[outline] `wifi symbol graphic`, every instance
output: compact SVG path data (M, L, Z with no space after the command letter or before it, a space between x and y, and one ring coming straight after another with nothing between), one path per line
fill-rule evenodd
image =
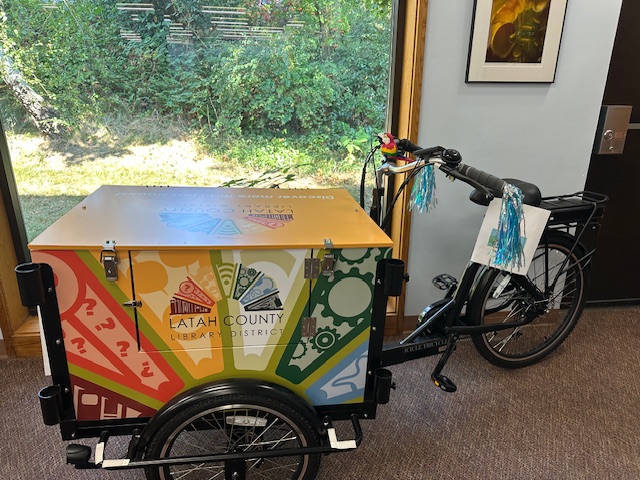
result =
M237 268L236 264L229 263L217 264L216 268L220 282L224 291L226 297L230 297L232 290L232 284L233 286Z

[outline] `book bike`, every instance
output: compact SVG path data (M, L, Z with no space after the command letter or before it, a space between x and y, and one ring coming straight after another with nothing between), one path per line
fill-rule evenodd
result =
M479 353L491 363L510 369L534 364L557 348L573 330L585 304L593 248L587 247L603 214L606 196L588 192L543 198L535 185L513 179L502 180L462 163L459 152L441 147L422 148L384 133L367 157L362 174L361 206L344 190L234 189L166 187L101 187L29 244L33 261L16 269L23 304L40 311L52 383L38 393L45 425L59 425L63 440L99 438L93 458L91 447L74 443L67 445L67 462L78 468L113 469L144 468L148 479L316 478L322 455L356 449L363 439L360 420L375 418L378 405L388 403L393 383L389 366L432 355L441 355L430 377L437 387L451 393L457 386L442 372L460 337L470 336ZM499 205L489 263L470 262L460 282L446 274L432 280L445 295L420 314L416 329L397 343L383 342L387 297L399 295L407 278L403 261L391 258L392 242L383 230L388 227L389 215L401 193L412 183L410 207L429 210L434 201L433 179L435 170L472 186L471 200L481 205ZM530 206L542 208L550 216L523 272L522 210ZM110 437L129 437L125 458L108 458L104 450ZM368 168L375 169L371 212L363 211ZM334 424L349 421L354 429L347 439L338 439ZM374 165L378 150L384 154L382 165Z

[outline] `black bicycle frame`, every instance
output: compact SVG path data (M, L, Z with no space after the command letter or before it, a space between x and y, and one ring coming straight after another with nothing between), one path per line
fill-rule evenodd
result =
M485 325L468 325L463 322L462 310L468 299L479 272L483 265L471 261L466 269L462 280L453 297L448 296L432 304L430 309L422 320L422 324L401 341L384 345L381 357L381 367L389 366L446 352L447 348L451 343L455 343L460 335L472 335L520 327L532 322L536 315L528 316L519 321ZM546 297L526 275L513 275L514 282L532 296L535 301L543 301ZM433 325L439 332L435 334L427 335L419 342L413 341Z

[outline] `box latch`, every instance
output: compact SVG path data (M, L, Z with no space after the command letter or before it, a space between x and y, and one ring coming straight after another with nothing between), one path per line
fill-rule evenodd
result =
M309 279L316 279L320 277L320 274L327 276L331 276L335 271L335 256L330 253L326 253L322 259L316 258L309 258L305 259L305 265L304 278Z
M320 274L327 276L333 275L335 271L335 267L336 263L334 254L329 251L323 255L322 259L316 258L309 258L305 259L305 267L304 278L311 279L316 279L320 277ZM324 250L330 250L334 248L334 246L331 239L323 239Z
M107 240L104 244L100 256L100 261L103 265L105 274L106 281L116 281L118 277L118 255L116 251L115 246L116 242Z
M330 252L325 253L321 262L321 270L323 275L327 276L331 276L335 271L335 256ZM330 238L323 239L324 249L329 251L335 248L333 243Z
M335 256L331 253L326 253L323 257L321 264L321 268L322 274L326 276L332 276L335 270Z

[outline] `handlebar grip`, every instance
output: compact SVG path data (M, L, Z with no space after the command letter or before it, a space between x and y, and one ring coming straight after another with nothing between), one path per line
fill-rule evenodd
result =
M459 173L470 179L475 181L488 189L497 196L501 197L506 182L499 178L470 166L461 164L458 167Z
M400 149L406 151L404 152L412 153L420 149L422 147L417 146L407 139L401 139L397 141L397 145Z

